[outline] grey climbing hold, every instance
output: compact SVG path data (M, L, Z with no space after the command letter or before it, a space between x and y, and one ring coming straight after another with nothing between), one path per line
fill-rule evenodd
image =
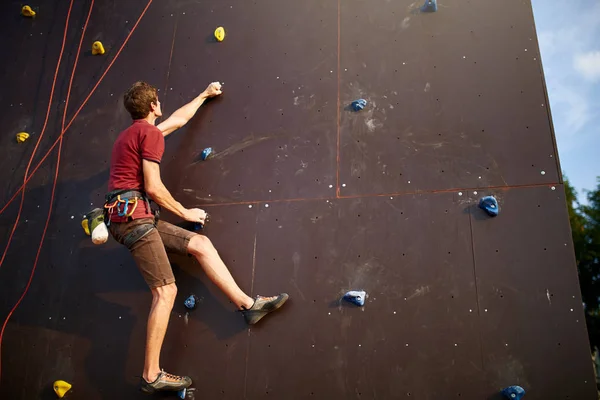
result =
M192 294L185 300L184 304L186 308L190 310L194 310L196 308L199 301L198 297Z
M209 147L207 148L206 148L202 151L201 156L202 161L204 161L210 158L214 155L214 151L213 148Z
M499 213L499 206L497 201L494 196L488 196L481 198L479 204L479 208L483 209L487 214L493 217L497 216Z
M505 388L504 388L501 393L508 399L515 400L521 400L524 395L525 395L525 391L522 387L518 386L510 386Z
M363 109L364 109L367 104L367 101L364 99L360 99L353 101L351 104L351 106L354 111L359 111Z
M359 290L361 291L348 291L348 292L344 294L343 299L344 300L352 303L358 306L364 306L365 301L367 294L364 290Z
M436 12L437 10L437 0L425 0L425 2L421 9L422 12Z

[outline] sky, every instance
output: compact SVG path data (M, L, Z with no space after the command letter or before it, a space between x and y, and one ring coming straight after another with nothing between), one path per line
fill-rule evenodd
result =
M597 185L596 177L600 174L600 0L532 0L535 20L557 142L562 170L573 186L578 190L580 201L584 201L583 189L594 189Z

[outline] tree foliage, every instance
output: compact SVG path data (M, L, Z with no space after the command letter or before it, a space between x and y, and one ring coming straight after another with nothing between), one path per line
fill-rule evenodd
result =
M600 177L597 186L594 190L586 191L587 204L579 204L575 189L571 185L565 178L565 190L577 264L581 291L584 304L589 337L592 348L600 346L600 253Z

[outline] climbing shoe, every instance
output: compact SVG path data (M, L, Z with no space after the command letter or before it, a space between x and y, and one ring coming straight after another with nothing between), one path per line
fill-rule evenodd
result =
M245 309L241 310L242 313L247 323L247 324L251 325L255 324L267 314L278 309L288 300L289 296L287 293L283 293L277 296L267 297L257 296L252 307L249 309Z
M142 376L140 390L145 393L153 393L159 391L178 391L182 389L188 388L192 383L191 378L186 376L178 376L167 373L162 369L161 372L153 382L147 382Z

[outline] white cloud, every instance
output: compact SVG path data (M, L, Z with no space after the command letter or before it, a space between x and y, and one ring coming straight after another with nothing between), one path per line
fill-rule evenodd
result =
M576 87L569 85L557 84L551 92L553 112L555 127L559 136L569 140L590 122L593 117L591 106L591 99L583 92Z
M573 64L575 69L588 81L595 82L600 80L600 51L591 51L581 54L577 54L574 59Z
M550 31L538 32L538 38L540 49L544 57L548 58L556 53L558 49L556 43L555 34Z
M570 51L574 50L574 46L582 46L577 37L582 37L578 27L565 27L567 28L562 28L551 31L548 30L539 32L538 37L539 44L543 57L547 58L556 56L568 49Z
M534 0L539 43L553 116L555 131L561 152L574 150L586 145L583 139L589 139L589 133L598 117L598 106L600 101L596 86L589 83L600 82L600 55L596 38L600 32L600 3L596 0L573 0L574 4L556 0ZM583 7L587 10L584 14L577 11Z
M532 0L544 70L552 110L552 114L559 151L562 166L577 189L595 187L597 174L600 169L600 160L597 156L597 150L600 146L600 136L597 129L600 124L600 50L597 39L600 34L600 0Z

